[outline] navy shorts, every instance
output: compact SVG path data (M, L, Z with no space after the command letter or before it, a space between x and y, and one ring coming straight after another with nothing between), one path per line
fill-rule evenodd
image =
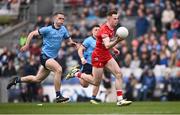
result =
M41 54L40 57L40 61L42 66L43 64L43 67L47 69L45 65L47 60L51 58L49 57L45 54ZM53 59L57 61L57 58L53 58Z
M40 61L42 66L43 64L44 68L48 69L45 67L45 64L48 59L50 59L50 57L46 56L48 55L42 54L40 56Z
M88 74L92 74L92 65L88 63L87 63L83 65L82 73Z

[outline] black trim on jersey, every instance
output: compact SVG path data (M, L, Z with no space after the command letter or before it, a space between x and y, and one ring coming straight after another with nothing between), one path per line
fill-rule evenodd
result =
M69 36L65 38L63 39L69 39L71 37Z
M97 39L93 36L90 36L95 40Z
M40 32L40 29L38 29L38 34L39 32L40 38L44 39L43 38L43 36ZM43 47L43 42L42 45Z
M83 45L86 49L87 47L82 44L82 47Z
M52 28L57 30L61 29L61 27L57 28L56 29L53 22L52 27Z
M41 37L43 35L41 34L39 29L38 28L38 32Z

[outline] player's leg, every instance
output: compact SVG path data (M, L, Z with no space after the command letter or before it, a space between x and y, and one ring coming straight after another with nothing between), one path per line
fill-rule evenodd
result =
M89 85L89 83L83 79L81 78L79 78L80 85L85 88L87 88Z
M88 78L89 76L92 80L93 79L92 72L92 65L88 63L87 63L85 64L84 64L82 68L82 71L83 75L82 73L81 77L85 77L85 79L88 74ZM93 86L92 96L90 102L93 104L99 104L97 101L96 97L99 90L99 86ZM82 81L84 82L82 83L90 84L88 82L81 78L78 78Z
M46 69L42 66L41 65L36 76L32 75L25 76L20 78L16 77L12 78L9 82L7 88L8 89L10 89L12 86L17 84L18 83L24 82L25 83L39 83L47 77L50 71Z
M98 100L96 98L97 95L99 90L99 86L93 86L92 96L90 102L93 104L99 104ZM99 99L99 101L100 101L100 100Z
M71 78L74 78L75 77L75 73L76 73L80 72L81 74L80 69L80 67L79 66L76 66L72 67L70 71L68 73L65 78L67 80Z
M103 72L103 68L99 68L93 67L93 73L92 71L93 75L94 76L82 73L76 73L78 74L74 76L76 76L83 79L84 80L89 83L95 86L99 86L101 81Z
M100 82L93 82L96 81L101 81L99 80L95 80L95 76L94 78L91 74L82 73L79 71L76 72L76 74L75 72L73 76L77 77L79 79L81 86L86 87L90 86L89 85L89 83L93 85L97 85L98 86L93 86L93 90L92 97L90 101L92 104L100 104L95 100L97 100L96 97L99 90L99 84L96 84ZM100 79L102 79L101 77Z
M111 73L106 70L104 70L103 79L103 85L106 90L104 91L105 95L104 101L106 102L107 100L108 95L111 94Z
M86 81L90 81L94 82L92 80L94 79L92 75L92 65L88 63L84 64L82 67L82 71L80 72L79 70L79 74L78 72L74 74L76 75L73 76L75 76L79 79L81 86L86 87L90 86L88 85L90 84ZM93 90L92 95L90 102L93 104L98 104L96 97L97 94L99 90L99 86L93 86ZM80 76L78 77L78 73ZM87 80L84 80L85 79Z
M105 66L111 73L112 71L112 74L116 77L115 82L116 91L117 95L117 101L118 99L117 105L121 106L122 105L128 105L132 103L131 101L127 101L123 99L122 82L123 84L122 74L120 70L120 68L116 61L115 62L114 58L111 58L107 63Z
M92 99L89 101L93 104L99 104L97 101L96 97L99 90L99 88L102 78L103 72L103 68L101 68L93 67L92 72L93 75L91 80L87 81L91 84L94 85L93 88L93 92ZM82 77L84 79L89 80L85 77L86 76Z
M97 95L99 90L99 86L93 86L93 90L92 94L93 98L96 98Z
M48 59L46 62L46 68L54 72L54 81L55 91L59 91L60 89L61 83L60 83L62 72L62 68L58 63L58 62L51 58L52 59Z
M120 93L122 94L122 81L123 83L122 78L122 74L120 70L120 68L117 63L112 57L107 63L105 66L111 73L112 71L112 73L115 77L116 78L115 81L115 87L117 91L121 91ZM123 99L122 96L123 95L119 96L118 95L118 100L122 100Z
M62 68L56 60L52 58L51 58L47 60L45 66L46 64L46 68L54 72L54 85L56 93L56 101L59 102L64 102L69 100L69 98L65 98L62 96L60 91L61 83Z
M80 75L82 76L87 76L88 74L88 76L92 77L92 69L92 65L88 63L87 63L82 66L82 70L81 73L84 73ZM89 83L83 79L81 78L79 78L80 82L80 84L84 87L88 87L89 85ZM90 76L90 75L91 75L91 76Z
M93 104L99 104L96 98L97 94L99 90L99 86L93 86L92 96L90 102ZM81 78L79 78L80 83L82 87L86 88L90 85L89 84L88 82ZM87 75L90 76L90 75L83 73L85 74L83 74L80 76L86 77ZM92 75L91 76L92 78Z
M80 78L89 83L93 85L98 86L99 85L102 78L103 70L103 68L99 68L93 67L93 71L95 71L91 73L93 73L93 76L91 75L89 74L82 73L78 67L76 66L74 67L73 67L67 75L66 78L66 80L74 77ZM97 76L101 76L99 77L97 77ZM95 78L94 76L96 76Z
M50 71L45 68L42 66L40 66L39 71L38 71L36 76L30 75L29 75L25 77L21 77L21 82L29 83L33 82L31 83L40 83L42 81L49 75Z

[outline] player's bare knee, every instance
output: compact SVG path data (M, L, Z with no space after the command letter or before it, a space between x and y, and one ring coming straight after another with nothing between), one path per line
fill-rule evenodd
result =
M41 83L41 80L37 80L36 84L37 83Z
M55 71L56 73L61 74L62 72L62 68L57 68Z
M35 77L33 80L33 82L37 83L41 83L42 80Z
M86 88L90 85L88 84L82 84L80 85L84 88Z
M122 77L123 77L121 72L117 72L116 75L117 80L118 79L122 79Z
M93 85L95 86L99 86L100 82L99 81L95 81Z

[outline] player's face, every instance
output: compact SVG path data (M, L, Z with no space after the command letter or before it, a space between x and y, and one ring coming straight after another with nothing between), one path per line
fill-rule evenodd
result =
M99 27L95 27L92 29L92 33L94 37L96 37L99 30Z
M119 19L119 15L117 14L112 14L112 15L109 19L110 22L113 27L115 27L118 23Z
M59 14L55 16L54 17L54 22L57 26L61 26L64 22L65 17L63 16L65 15Z

